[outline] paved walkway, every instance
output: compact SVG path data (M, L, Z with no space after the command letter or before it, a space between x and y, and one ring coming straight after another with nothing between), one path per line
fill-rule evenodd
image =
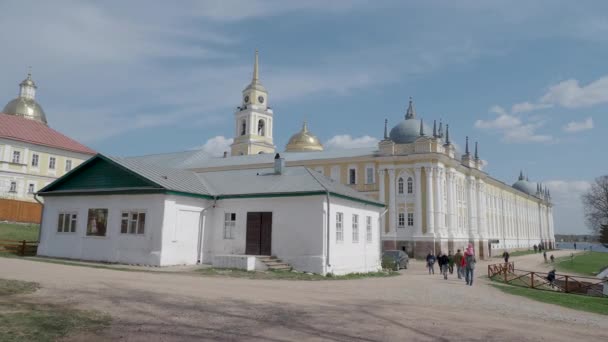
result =
M568 341L576 340L597 341L608 339L608 320L605 316L577 311L505 294L486 284L484 261L479 264L474 286L470 287L454 277L444 281L439 275L429 277L422 262L412 262L411 267L399 277L345 281L276 281L209 277L181 274L129 272L45 263L18 259L0 258L1 277L40 282L43 288L35 294L21 297L28 301L42 301L71 305L84 309L95 309L110 313L114 319L111 327L97 336L73 336L71 340L103 341L108 340L149 341L230 340L261 341ZM538 254L513 258L514 262L533 265Z

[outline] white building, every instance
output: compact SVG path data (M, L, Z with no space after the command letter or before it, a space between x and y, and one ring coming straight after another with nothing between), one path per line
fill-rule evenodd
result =
M285 167L283 159L275 159L275 169L254 169L200 173L155 165L137 158L112 158L98 155L39 192L45 199L38 255L76 259L160 266L205 263L223 267L264 268L264 263L255 256L275 256L297 270L322 274L330 273L339 274L376 271L380 268L380 234L379 219L384 209L384 205L305 167Z

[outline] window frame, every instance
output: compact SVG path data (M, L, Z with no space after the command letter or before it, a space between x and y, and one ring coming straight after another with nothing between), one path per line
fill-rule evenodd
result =
M223 240L234 240L235 238L235 231L237 219L237 213L235 212L224 212ZM228 220L228 215L230 215L230 220Z
M147 210L139 209L130 209L126 210L122 210L120 217L120 235L139 236L143 236L146 234L146 230L145 226L147 219ZM123 232L123 223L124 225L126 220L126 226ZM143 224L140 222L143 214Z
M357 214L352 214L352 243L359 243L359 219L358 221L359 215Z
M110 214L109 208L88 208L87 213L87 219L86 232L85 237L108 238L109 228L108 230L109 212ZM104 231L103 235L96 233L92 233L91 222L92 214L94 214L96 219L98 214L102 214L106 217L103 223L105 223ZM97 219L94 221L97 222Z
M397 224L398 228L405 228L405 212L400 212L398 213L398 217Z
M374 171L374 167L370 166L366 167L366 184L374 184L375 182Z
M373 234L372 217L370 216L366 216L366 242L369 243L373 242Z
M13 152L12 159L12 163L16 164L20 164L21 160L21 151L18 151L14 150Z
M357 183L357 172L356 168L352 167L349 167L348 172L348 179L349 185L356 185Z
M33 183L28 183L28 188L27 192L28 194L32 194L36 192L35 188L35 184Z
M59 211L57 221L56 233L62 233L60 234L69 233L77 233L78 213L79 212L73 211L61 210L63 211ZM59 225L61 221L61 226Z
M56 170L56 157L49 157L49 161L48 168L50 170Z
M407 216L407 223L408 227L413 227L414 225L414 213L408 213Z
M9 190L8 192L11 193L17 193L17 190L18 186L17 181L10 181Z
M72 170L72 160L70 159L66 159L65 162L65 172L68 172Z
M404 181L402 177L399 177L398 181L397 182L398 194L404 194Z
M336 212L336 242L340 243L344 241L344 228L343 226L344 222L343 217L343 213L341 212Z
M409 194L413 194L413 179L412 177L408 177L407 182L407 193Z
M31 167L34 168L39 168L39 158L40 160L39 154L35 153L32 154Z

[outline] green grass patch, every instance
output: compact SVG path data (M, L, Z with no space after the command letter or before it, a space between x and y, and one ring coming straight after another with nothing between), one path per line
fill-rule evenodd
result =
M608 265L608 253L596 252L587 252L579 254L574 254L574 257L567 256L556 259L556 267L559 271L570 272L592 276L596 275L600 270Z
M604 315L608 315L608 298L604 298L569 294L559 292L545 291L519 287L515 286L490 284L494 287L497 288L506 293L526 297L538 301L558 305L577 310L590 312Z
M34 282L29 282L13 280L4 279L0 279L0 297L5 296L19 294L23 294L32 293L39 289L39 284Z
M39 225L35 224L27 224L5 223L0 223L0 240L18 240L37 241L39 233Z
M514 257L532 254L535 254L535 253L533 249L529 250L524 250L509 252L510 257ZM502 256L502 252L498 251L499 253L499 254L494 256L494 258L503 258ZM536 252L536 254L537 254L542 255L542 251L541 253Z
M317 274L304 273L300 272L282 271L248 271L240 269L231 269L205 268L196 271L198 274L206 276L218 276L239 278L256 279L289 280L303 280L310 281L333 280L346 280L368 278L389 277L399 275L399 273L394 271L385 271L365 273L354 273L338 276L332 275L324 276Z

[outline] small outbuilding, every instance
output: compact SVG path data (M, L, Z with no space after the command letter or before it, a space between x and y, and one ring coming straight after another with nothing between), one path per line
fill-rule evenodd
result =
M372 199L313 170L303 167L285 167L283 159L277 154L274 169L248 169L227 171L201 172L165 167L136 158L117 158L98 154L37 193L45 199L38 254L44 256L118 263L162 266L204 263L222 267L265 269L265 264L260 256L274 256L299 271L323 274L342 274L380 270L381 248L379 219L384 211L384 204Z

